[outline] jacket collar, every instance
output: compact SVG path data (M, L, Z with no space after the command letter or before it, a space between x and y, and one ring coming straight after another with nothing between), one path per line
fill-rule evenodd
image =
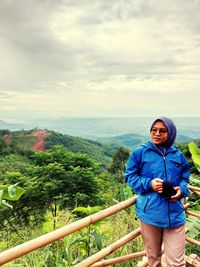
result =
M155 147L151 141L149 141L142 145L143 146L147 148L148 149L153 150L158 152L158 151ZM170 152L178 151L177 150L177 148L176 147L172 145L172 146L166 149L166 154Z

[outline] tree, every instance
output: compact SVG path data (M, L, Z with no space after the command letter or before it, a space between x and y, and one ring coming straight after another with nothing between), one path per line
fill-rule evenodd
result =
M124 183L124 174L126 163L129 157L130 152L129 151L129 150L123 147L120 147L117 151L113 158L112 164L109 166L108 171L116 176L115 177L115 178L118 182L123 183Z
M0 135L0 155L7 155L9 153L9 149L5 141L5 136Z
M101 201L98 195L99 189L96 179L99 172L98 164L87 155L69 152L67 149L61 146L56 146L46 152L38 152L32 156L33 160L33 165L31 165L24 171L23 175L19 172L4 174L4 180L14 183L19 182L25 190L27 192L22 197L20 202L14 207L13 214L16 222L21 223L37 223L42 221L45 215L47 210L51 211L54 218L56 218L58 207L72 209L78 206L97 205Z

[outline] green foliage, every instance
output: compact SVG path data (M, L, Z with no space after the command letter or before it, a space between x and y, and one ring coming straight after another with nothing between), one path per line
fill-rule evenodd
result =
M2 177L8 172L21 172L21 173L25 172L26 169L31 166L31 162L30 161L27 157L15 154L11 154L0 157L0 177Z
M76 261L78 260L79 262L92 255L102 249L103 245L103 237L96 226L94 225L91 226L87 229L81 230L76 236L75 240L72 241L71 247L75 246L78 248L79 252L78 253L78 258L77 256Z
M27 156L27 157L33 154L32 146L37 142L37 137L25 134L20 135L17 133L13 134L11 134L11 142L9 146L13 152L20 155Z
M199 173L192 159L192 156L190 152L188 143L184 143L186 142L182 143L176 143L176 145L184 155L186 158L189 164L190 168L190 172L196 174L198 174Z
M194 239L199 240L200 236L200 229L199 218L198 218L191 216L187 216L187 227L189 231L189 236ZM195 165L196 169L200 172L200 151L198 147L194 142L190 142L188 146L189 148L189 150L192 156L192 159ZM192 193L190 193L188 200L188 201L190 204L190 208L196 212L200 211L200 207L199 198L196 194ZM197 187L200 187L200 182L199 175L195 174L192 174L190 177L190 184ZM189 253L191 253L191 247L192 249L192 253L195 253L196 251L196 247L190 246L189 247L187 246L186 248Z
M9 184L14 184L18 183L25 190L26 194L23 194L18 202L14 205L13 210L7 210L5 209L1 212L0 217L1 223L0 227L2 228L6 227L8 219L12 219L12 224L24 226L32 222L32 221L39 224L44 216L45 212L45 207L43 207L43 203L39 201L35 194L34 187L34 181L30 181L30 180L27 176L23 175L19 172L7 172L3 177L4 183Z
M188 216L187 219L187 224L186 224L188 231L189 229L188 235L189 237L199 241L200 239L200 229L199 218L192 216ZM196 254L199 255L199 247L196 245L187 244L186 247L186 252L188 255L192 254Z
M114 199L116 199L118 197L119 193L118 186L118 182L117 184L114 178L114 175L105 170L98 175L96 180L99 186L99 197L100 197L102 201L101 205L107 205L105 206L113 205L114 203Z
M99 188L96 178L99 173L99 169L98 164L87 155L70 152L63 147L55 146L47 152L38 152L33 157L33 161L34 165L30 165L25 169L23 174L19 172L8 172L3 175L3 180L7 183L20 183L26 192L18 203L14 207L12 214L9 212L1 214L2 221L11 216L16 224L25 224L29 223L36 224L40 223L45 219L45 215L48 209L52 212L54 218L56 218L58 208L67 208L72 209L77 206L86 206L90 205L92 206L102 202L99 195L98 196Z
M123 184L124 184L124 176L125 166L130 154L129 150L123 147L119 147L113 158L112 164L109 166L108 171L113 174L115 175L115 179L119 182Z
M10 150L6 143L5 142L5 137L0 135L0 156L3 156L9 154Z
M188 146L189 146L190 153L192 154L192 160L193 160L198 171L200 172L200 150L197 145L193 142L190 142Z
M71 211L74 213L79 217L83 217L88 216L100 211L101 209L101 207L100 206L96 206L92 207L88 206L89 207L77 207Z
M15 201L16 201L21 197L24 192L24 190L17 185L19 184L13 184L15 185L4 186L0 186L0 206L1 208L2 204L12 208L13 207L4 200Z
M129 156L129 150L123 147L119 149L120 141L112 145L103 145L98 142L55 133L48 136L46 145L50 149L45 152L33 152L31 148L36 138L29 138L32 131L28 132L23 130L20 132L0 132L0 145L4 151L0 156L0 175L3 184L19 184L25 191L11 210L2 204L0 214L1 226L1 235L0 250L5 249L31 239L51 230L69 223L78 218L90 215L117 202L122 201L133 196L132 190L123 184L125 165ZM90 255L98 251L138 227L138 221L134 220L134 213L135 205L101 222L84 229L15 261L5 266L26 266L71 267ZM190 184L200 187L199 175L191 158L191 154L188 147L184 142L178 145L189 161L192 171ZM137 252L143 249L143 244L140 238L134 240L115 252L111 257ZM198 220L188 217L189 235L198 239ZM199 211L199 201L194 194L190 194L188 199L193 210ZM13 138L10 146L5 145L4 136L8 133ZM136 266L137 260L126 263L122 263L118 266ZM12 189L7 189L7 197L12 196ZM64 146L53 146L60 143ZM109 172L106 168L110 163ZM129 136L124 142L129 142Z
M125 134L116 136L106 137L100 137L96 140L99 140L101 143L106 144L110 146L112 146L116 148L123 147L125 147L131 150L135 149L135 148L149 140L149 136L145 134L146 135L143 135L135 133L131 133L129 134ZM191 142L191 138L182 135L178 135L176 140L178 144L184 144L189 142L190 140Z
M83 260L85 258L95 253L103 248L103 241L104 237L100 231L100 227L99 226L104 222L102 221L89 226L85 229L83 229L77 233L76 232L75 237L71 244L71 249L74 245L79 247L78 248L79 252L76 257L75 261L79 262ZM96 206L92 207L88 206L89 207L79 207L75 208L72 212L75 214L80 218L91 215L101 210L101 206Z
M196 238L199 236L200 238L200 229L199 218L191 216L190 215L187 219L187 228L189 231L189 235L190 237L195 239Z
M100 143L99 142L85 139L79 137L75 137L58 133L52 133L52 134L48 136L45 140L45 146L48 150L49 149L56 145L62 145L68 149L70 151L74 153L81 153L89 155L92 158L100 163L103 167L107 166L110 162L111 158L115 151L116 150L111 147L109 147Z
M17 184L13 185L0 187L1 200L2 199L4 199L14 201L18 200L24 192L25 191L21 188L17 186Z
M128 185L121 187L120 190L120 201L123 201L129 198L133 197L133 192L131 188L129 187L131 186L126 186Z
M63 147L59 146L55 146L47 152L40 152L34 155L35 164L38 165L31 169L30 174L38 177L38 183L41 183L40 187L42 192L48 196L50 202L52 197L60 195L61 196L60 201L61 206L71 208L80 204L85 205L89 205L95 202L98 202L96 195L98 191L98 186L96 180L96 175L99 173L98 166L88 155L84 155L79 153L74 153L70 152Z
M187 200L190 204L190 209L194 210L195 211L200 211L200 200L198 196L196 195L198 194L196 194L191 191ZM199 187L200 189L200 176L195 174L192 174L190 177L190 185L197 187Z
M0 129L0 136L5 136L5 135L10 133L11 132L7 129Z
M145 142L148 140L148 137L143 135L131 133L132 134L127 134L116 136L110 137L106 137L98 138L99 141L104 144L118 148L121 147L125 147L131 150L132 150L136 147Z

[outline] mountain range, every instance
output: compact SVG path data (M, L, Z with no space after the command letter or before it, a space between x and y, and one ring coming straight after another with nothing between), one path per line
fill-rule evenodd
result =
M15 130L19 130L23 129L28 130L35 128L52 130L58 132L74 136L77 136L92 139L111 137L130 134L137 134L145 136L149 136L149 129L152 122L155 118L137 117L131 117L129 118L68 118L46 119L30 120L30 121L18 124L16 123L7 123L6 121L0 120L0 128L3 129ZM178 130L178 136L183 136L187 137L191 139L196 139L200 138L200 117L177 117L173 118Z

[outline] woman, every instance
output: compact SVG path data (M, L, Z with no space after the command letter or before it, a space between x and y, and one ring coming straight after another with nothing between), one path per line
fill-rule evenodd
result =
M190 172L188 163L183 154L173 145L176 137L176 127L171 119L164 117L160 117L154 121L150 129L150 135L151 141L148 142L135 149L129 159L125 174L125 181L138 195L136 205L136 216L140 219L141 227L141 231L145 244L148 260L148 266L153 267L157 267L161 266L161 249L163 243L164 245L164 251L168 267L181 267L185 266L184 256L185 250L185 212L180 198L187 197L189 192L187 186L188 185Z

